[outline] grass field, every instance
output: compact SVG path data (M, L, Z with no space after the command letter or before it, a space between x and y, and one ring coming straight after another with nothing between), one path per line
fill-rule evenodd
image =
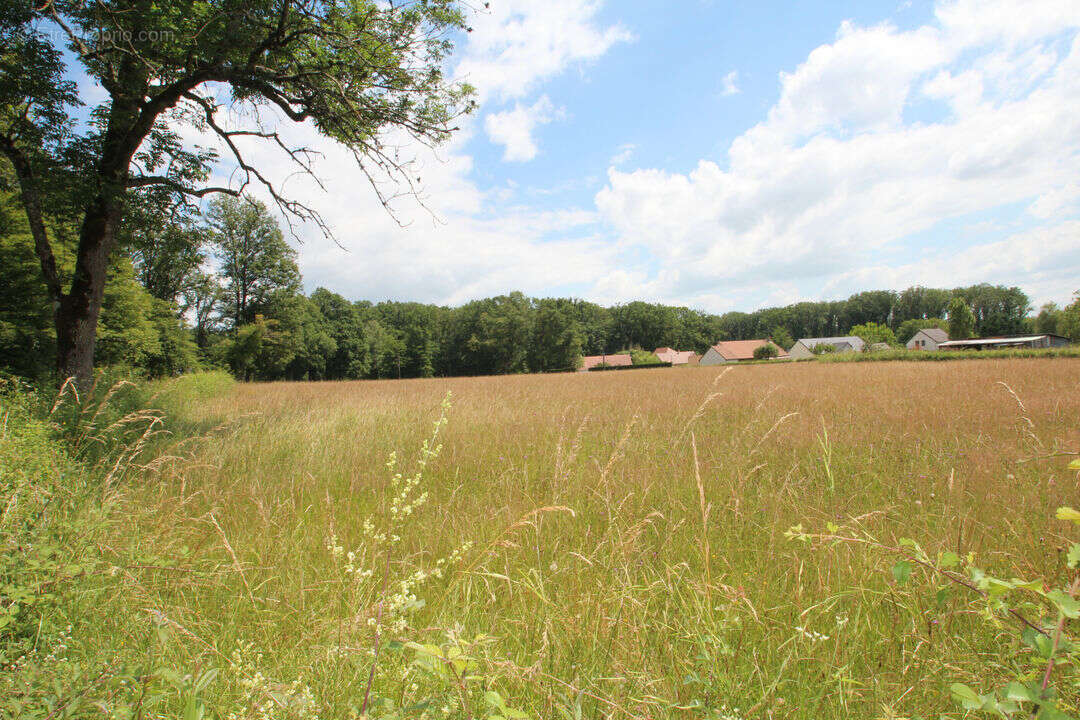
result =
M1065 468L1080 442L1080 360L1012 359L980 362L794 364L611 373L340 383L221 385L197 400L179 382L154 399L173 415L174 426L204 436L150 475L119 492L110 546L122 571L99 605L107 625L81 631L104 646L141 643L130 618L151 616L163 654L192 673L221 668L201 697L223 717L370 717L696 718L842 718L963 717L948 688L955 681L977 688L1042 668L1024 665L1017 627L979 612L980 598L918 566L904 584L890 571L897 559L889 550L851 542L801 542L785 534L793 526L874 538L887 547L911 537L932 557L949 550L1005 577L1061 579L1071 528L1054 517L1055 507L1078 503L1076 473ZM1073 668L1062 666L1062 708L1077 707ZM435 443L422 450L451 394Z

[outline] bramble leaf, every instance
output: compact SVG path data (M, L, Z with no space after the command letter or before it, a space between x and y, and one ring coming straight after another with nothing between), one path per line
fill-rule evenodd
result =
M960 563L960 558L955 552L947 551L942 554L939 563L942 568L952 568L957 567Z

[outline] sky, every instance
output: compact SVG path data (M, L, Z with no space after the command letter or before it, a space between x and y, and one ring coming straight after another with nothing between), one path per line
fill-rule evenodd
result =
M1080 287L1080 4L1074 0L977 0L824 2L687 0L493 0L474 14L451 63L451 76L476 85L479 108L437 153L413 147L425 202L399 201L393 218L380 206L352 159L307 127L289 127L291 135L324 151L316 166L326 190L296 178L285 188L321 211L335 232L335 242L301 227L297 247L307 290L322 286L355 300L412 300L452 305L516 290L535 296L575 296L608 305L642 299L721 312L848 296L863 289L957 286L985 282L1018 285L1036 302L1067 302ZM255 157L280 178L290 171L270 150Z

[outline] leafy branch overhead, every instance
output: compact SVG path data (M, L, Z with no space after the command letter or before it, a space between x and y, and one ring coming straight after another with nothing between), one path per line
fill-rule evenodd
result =
M217 193L237 196L255 187L271 198L288 222L312 223L328 236L333 234L318 210L289 196L260 162L250 143L261 143L280 154L301 174L319 181L312 163L317 153L262 125L267 113L310 126L348 151L385 207L400 194L417 194L419 184L404 144L436 145L449 138L459 117L475 108L470 86L448 80L444 69L456 36L467 30L464 12L456 0L423 0L390 4L367 0L267 0L240 3L190 0L165 3L137 3L130 0L16 0L0 9L0 149L14 170L49 296L56 305L59 370L86 378L92 367L93 339L107 264L133 192L165 191L187 204ZM80 226L75 276L67 288L59 275L48 228L58 215ZM101 103L83 109L92 84L74 85L65 52L75 56L82 70L105 91ZM226 153L185 140L193 132L211 137ZM219 165L230 173L224 182L209 179Z

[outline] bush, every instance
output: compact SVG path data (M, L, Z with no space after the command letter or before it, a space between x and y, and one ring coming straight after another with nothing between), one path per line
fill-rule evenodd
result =
M754 360L772 359L778 356L779 352L776 346L771 343L767 343L756 348L753 353Z
M861 338L865 344L865 349L876 343L885 343L892 346L897 344L897 339L893 330L886 325L873 322L869 322L859 325L857 325L851 329L850 334Z
M652 352L638 349L632 349L624 352L630 354L633 365L657 365L662 364L661 360Z
M813 355L820 355L827 354L836 352L836 347L829 343L818 343L810 349Z

